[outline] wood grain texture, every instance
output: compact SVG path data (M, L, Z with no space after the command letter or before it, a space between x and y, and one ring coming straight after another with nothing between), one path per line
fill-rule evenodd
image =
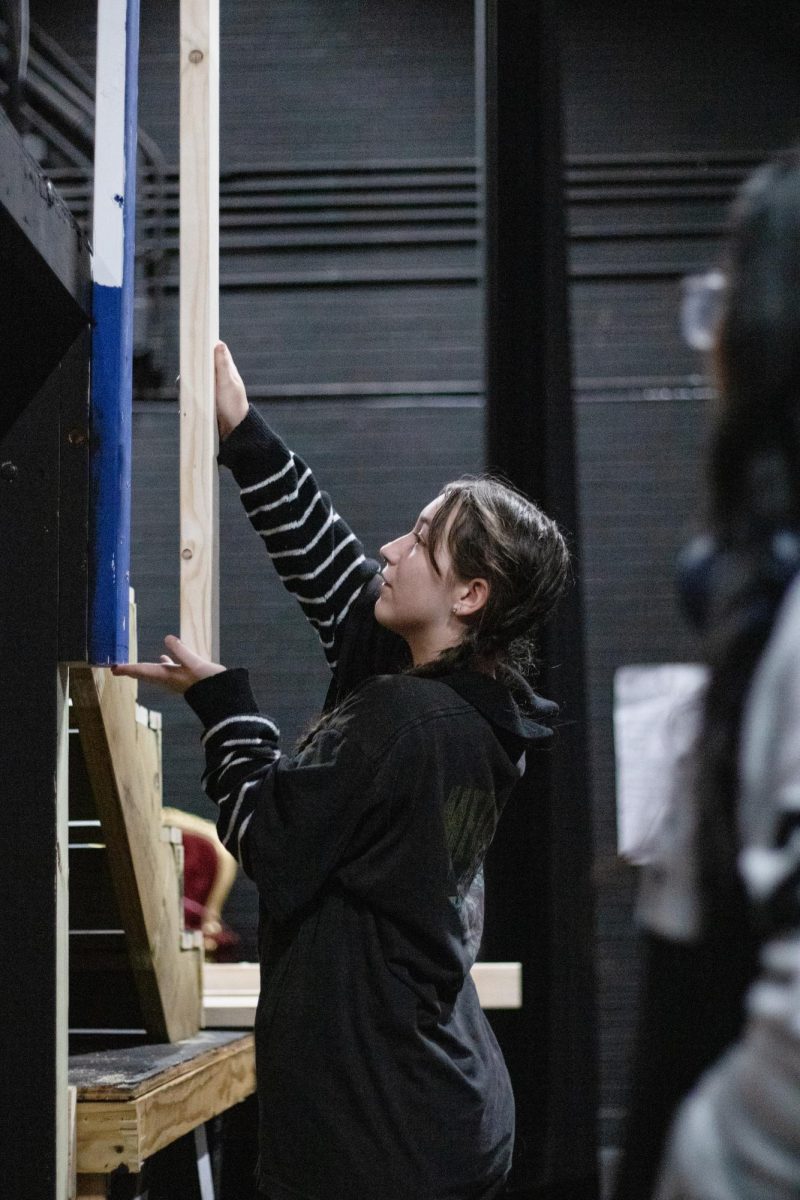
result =
M105 1099L90 1099L99 1089L78 1085L77 1125L77 1166L80 1173L106 1173L123 1164L133 1171L140 1170L145 1160L181 1136L246 1098L255 1088L254 1037L234 1035L231 1040L208 1050L200 1040L201 1053L180 1064L167 1068L166 1075L158 1072L148 1077L149 1087L134 1079L133 1095L122 1071L117 1086L109 1079L101 1088Z
M109 866L148 1035L158 1040L173 1041L196 1032L200 1023L200 951L181 949L182 917L179 883L171 845L161 842L161 789L160 732L136 720L136 683L98 669L77 666L70 675L73 707L108 855Z
M218 514L216 453L217 439L214 398L213 347L219 335L219 0L181 0L180 69L181 88L180 147L180 400L181 422L181 607L180 626L182 639L202 656L217 661L219 656L218 549Z

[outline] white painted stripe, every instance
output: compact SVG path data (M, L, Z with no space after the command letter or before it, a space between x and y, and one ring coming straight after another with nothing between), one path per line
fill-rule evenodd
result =
M272 721L258 714L240 714L227 718L221 721L205 732L201 740L201 744L205 745L206 741L217 732L224 727L234 722L240 722L244 721L264 723L273 730L275 734L279 736L279 731Z
M310 468L306 468L306 470L299 480L297 485L293 491L282 496L277 500L250 510L246 510L248 517L251 519L258 514L270 511L289 503L293 500L297 499L300 490L305 481L311 476L311 472Z
M125 113L127 0L106 0L98 4L95 131L95 145L92 243L93 249L93 277L96 284L120 288L123 282L124 238L123 205L114 197L125 198Z
M240 865L244 866L242 858L242 838L254 814L255 809L242 821L237 840L237 857Z
M308 553L319 541L334 521L339 519L336 511L332 509L325 521L310 543L300 548L281 551L270 551L270 555L273 561L277 558L296 556L301 556ZM281 579L284 577L278 572Z
M335 624L337 619L336 613L331 616L323 619L318 617L312 616L307 617L309 623L313 625L315 629L319 630Z
M231 815L227 830L221 841L227 847L228 843L233 831L235 823L242 806L246 792L251 788L255 786L258 780L250 780L245 783L241 789L235 806Z
M240 496L246 495L274 483L294 467L294 454L291 457L281 470L270 476L260 482L240 490Z
M244 756L240 756L225 764L220 770L217 777L220 779L224 773L232 767L250 762L250 758Z
M363 554L357 557L337 580L330 590L320 597L305 597L298 593L294 593L295 597L301 604L312 605L324 604L333 596L347 577L360 565L366 560Z
M249 739L229 739L223 742L221 746L226 747L246 745L257 745L259 746L269 744L262 738L253 738Z
M313 618L308 618L309 621L317 630L320 642L322 647L326 652L334 647L336 639L336 631L330 640L325 640L319 632L320 627L335 622L336 628L343 622L352 605L365 585L361 583L353 593L347 603L337 616L330 618L325 621L318 621ZM336 665L336 660L330 662L331 669L334 669Z
M352 533L339 544L338 544L329 556L313 571L301 574L281 576L281 580L285 583L289 580L297 580L306 581L315 578L323 572L346 546L356 540L356 535ZM363 554L361 560L365 560Z
M283 525L266 530L258 530L260 536L265 537L299 528L303 526L312 510L322 498L321 493L317 492L314 498L302 516L296 521L287 523Z
M369 581L370 580L360 583L356 589L354 590L346 604L341 610L336 620L338 625L344 620L353 604L364 588Z

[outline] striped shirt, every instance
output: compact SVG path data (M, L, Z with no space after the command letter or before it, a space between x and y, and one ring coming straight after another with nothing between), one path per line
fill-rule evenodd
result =
M318 636L332 671L336 668L345 618L363 587L378 572L378 563L365 556L362 545L332 505L329 497L320 490L309 467L282 442L252 406L246 418L221 445L219 463L230 467L240 488L241 499L251 524L261 538L283 584L296 599Z
M247 870L244 853L246 832L254 811L258 786L280 757L278 728L271 720L254 712L239 714L220 721L207 730L202 738L207 765L201 781L204 792L219 808L217 831L223 844Z
M292 452L251 406L247 417L220 446L219 462L232 470L249 520L263 542L280 578L316 631L332 671L336 670L346 618L359 594L378 571L378 563L365 556L362 545L319 488L308 466ZM207 766L201 781L205 794L219 806L218 831L223 843L247 871L247 832L261 784L276 768L280 757L278 728L272 721L258 713L253 702L252 711L231 716L207 729L203 737ZM237 671L229 672L231 687L240 682Z

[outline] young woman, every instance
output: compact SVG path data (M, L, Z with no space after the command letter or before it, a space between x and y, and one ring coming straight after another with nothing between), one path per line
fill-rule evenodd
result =
M537 697L508 666L512 648L548 618L568 577L568 551L556 525L526 499L493 480L457 480L423 508L413 529L382 547L383 569L370 560L304 465L248 406L245 389L225 345L215 348L221 461L234 471L246 510L282 579L316 629L333 673L325 714L295 752L281 754L275 725L258 711L244 672L203 661L173 637L161 662L114 668L182 692L205 726L205 791L219 806L219 835L260 889L262 987L256 1021L258 1091L261 1114L259 1188L273 1200L486 1200L500 1194L510 1167L514 1127L513 1099L505 1066L470 977L482 933L482 863L506 799L522 770L526 748L550 735L539 719L551 717L556 706Z
M662 1063L660 1082L640 1063L638 1126L653 1119L648 1097L686 1091L703 1067L708 1067L678 1111L654 1192L659 1200L785 1200L800 1195L800 574L800 154L795 150L761 169L744 186L734 207L726 270L707 279L704 329L692 320L698 343L713 348L720 393L710 458L711 534L686 557L682 579L688 605L704 632L710 671L692 789L679 812L675 833L645 891L643 909L654 943L640 1058ZM644 1135L650 1162L643 1160L632 1137L617 1196L650 1196L658 1144ZM654 980L652 967L671 962L671 979ZM694 992L675 990L681 978Z

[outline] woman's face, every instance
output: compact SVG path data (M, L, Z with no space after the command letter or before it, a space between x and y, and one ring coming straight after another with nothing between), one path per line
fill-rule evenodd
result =
M421 512L412 530L383 546L380 552L387 562L382 572L384 584L375 606L375 615L379 623L404 637L415 652L415 642L445 639L447 644L457 641L461 631L454 619L453 607L458 603L459 581L452 577L452 564L445 537L440 540L436 561L440 572L435 570L427 548L430 523L443 500L441 495L429 503Z

